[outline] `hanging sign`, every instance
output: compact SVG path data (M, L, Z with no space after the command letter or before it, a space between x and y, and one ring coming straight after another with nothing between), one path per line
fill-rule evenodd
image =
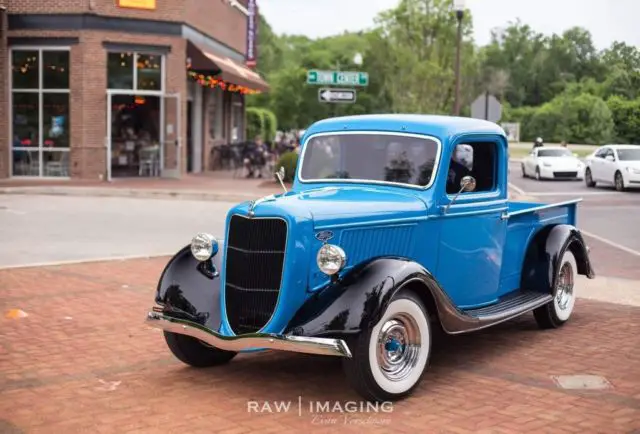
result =
M258 17L256 0L249 0L247 10L248 10L247 21L247 44L246 57L245 61L247 66L251 68L255 68L257 64L257 43L258 21Z

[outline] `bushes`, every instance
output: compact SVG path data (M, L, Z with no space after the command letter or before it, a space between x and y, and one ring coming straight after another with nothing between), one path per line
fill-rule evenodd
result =
M576 94L568 91L539 107L523 107L509 110L509 121L521 123L521 139L528 142L539 136L547 142L553 142L557 143L565 140L571 143L590 144L603 144L611 140L614 130L614 121L611 111L603 99L597 96L586 93Z
M292 182L297 166L298 158L298 154L295 152L285 152L279 159L276 168L277 171L281 166L285 168L285 175L284 182Z
M607 105L612 114L615 127L615 141L622 143L640 144L640 98L632 100L628 100L618 96L613 96L607 100Z
M273 141L277 130L277 120L274 113L267 109L255 107L250 107L246 109L247 121L247 139L252 140L258 135L266 141Z

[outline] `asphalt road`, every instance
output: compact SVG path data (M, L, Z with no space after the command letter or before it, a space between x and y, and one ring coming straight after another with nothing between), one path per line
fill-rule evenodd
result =
M130 198L11 195L2 195L0 199L0 267L68 261L88 260L108 258L171 254L188 244L195 233L206 231L218 236L223 234L225 213L234 204L223 202L141 199Z
M2 195L0 199L0 267L26 265L36 265L63 262L172 254L189 243L195 232L206 231L222 237L225 216L232 203L205 201L165 200L132 198L13 195ZM549 203L583 197L584 201L579 206L578 225L588 237L597 271L604 276L640 279L640 192L619 193L607 188L587 189L582 182L563 181L559 182L521 179L518 164L513 164L510 181L517 188L541 201Z
M618 192L610 187L587 188L583 181L575 181L567 180L553 181L549 180L539 181L521 176L520 162L510 162L510 183L517 188L519 193L534 196L537 200L547 203L570 200L576 198L583 198L578 209L578 226L587 233L625 248L636 251L640 257L640 189L623 192Z

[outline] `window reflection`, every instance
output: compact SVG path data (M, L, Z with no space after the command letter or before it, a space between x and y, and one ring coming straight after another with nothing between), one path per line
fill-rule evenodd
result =
M35 89L39 88L39 51L12 51L12 89Z
M69 93L43 93L43 146L46 148L69 148L69 134L70 130L69 121Z
M148 55L138 54L137 59L137 89L144 90L161 90L161 56L153 55Z
M108 88L113 89L133 89L133 53L108 53L107 71L108 79Z
M39 147L39 93L34 93L13 92L13 96L12 119L13 147Z
M65 89L69 88L69 51L43 51L43 88L48 89Z
M438 143L426 138L403 136L368 134L337 134L328 136L320 136L313 138L308 142L302 162L302 178L307 180L330 179L352 179L399 183L426 186L431 182L438 149Z

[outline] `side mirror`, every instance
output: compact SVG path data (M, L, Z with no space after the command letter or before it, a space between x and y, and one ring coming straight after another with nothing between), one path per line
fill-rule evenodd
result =
M476 179L471 176L467 176L463 177L460 183L461 190L458 194L463 191L465 191L470 192L475 190L476 186Z
M464 176L460 183L460 189L454 197L449 203L445 209L443 214L446 214L448 211L450 206L456 201L458 197L463 191L468 192L474 191L476 187L476 181L474 177L470 176Z
M613 156L609 155L605 157L606 160L610 162L614 162L615 160L615 158Z

